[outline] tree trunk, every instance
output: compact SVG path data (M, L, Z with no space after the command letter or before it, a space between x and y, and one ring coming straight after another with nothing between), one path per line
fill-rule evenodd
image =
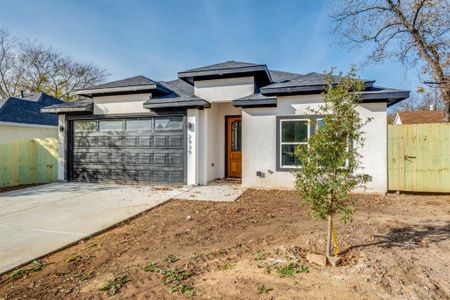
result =
M447 83L443 83L446 85L442 88L441 89L441 94L443 101L444 106L443 109L443 122L447 123L449 122L450 106L450 90L448 87L449 84Z
M329 214L328 219L327 233L326 250L326 256L328 257L332 256L332 220L333 216Z

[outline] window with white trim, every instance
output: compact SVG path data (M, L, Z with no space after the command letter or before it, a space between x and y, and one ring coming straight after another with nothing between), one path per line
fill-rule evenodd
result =
M280 169L299 168L300 163L295 155L295 150L297 146L302 145L307 146L308 140L310 136L310 121L307 119L300 119L287 118L285 119L279 119L279 130L279 156L278 160Z

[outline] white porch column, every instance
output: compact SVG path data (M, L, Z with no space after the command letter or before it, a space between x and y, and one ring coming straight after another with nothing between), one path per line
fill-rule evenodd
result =
M58 181L63 181L67 180L66 159L66 145L67 147L66 140L67 131L66 124L66 118L65 114L59 114L58 117L58 172ZM61 126L65 129L62 131L60 130Z
M200 150L199 146L200 132L200 115L199 110L195 109L188 109L187 112L187 185L199 185L199 154Z

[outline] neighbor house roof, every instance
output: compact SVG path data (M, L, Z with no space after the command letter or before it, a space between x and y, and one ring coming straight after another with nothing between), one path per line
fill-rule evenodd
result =
M401 122L400 124L413 124L434 123L442 123L443 117L443 112L439 111L417 111L415 112L398 112L397 115Z
M234 61L226 61L226 62L195 68L180 72L178 72L178 77L183 80L189 83L193 84L194 80L200 80L222 78L234 77L241 76L255 76L255 80L265 85L273 82L266 65L264 64L258 64L246 62Z
M49 114L41 113L41 109L48 106L62 103L64 102L44 93L37 93L22 97L14 96L9 97L0 101L2 104L0 108L0 122L28 124L52 126L57 126L58 122L57 116Z
M112 94L134 92L142 92L158 90L162 93L168 92L163 88L155 81L151 79L141 75L137 76L102 84L96 85L84 88L76 91L77 94L89 97L102 94Z

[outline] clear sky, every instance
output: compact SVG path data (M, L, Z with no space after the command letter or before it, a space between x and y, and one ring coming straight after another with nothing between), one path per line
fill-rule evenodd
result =
M266 64L272 69L302 73L326 71L333 67L346 72L352 63L360 64L364 57L364 51L350 52L339 47L331 32L332 23L328 16L331 0L274 0L270 1L256 0L92 0L0 0L0 28L5 28L18 38L35 40L57 48L78 60L91 62L108 70L111 80L142 74L156 80L170 80L176 78L176 72L195 67L231 60L238 60ZM397 62L365 66L358 74L362 77L376 80L378 85L415 90L419 84L417 70L407 70Z

